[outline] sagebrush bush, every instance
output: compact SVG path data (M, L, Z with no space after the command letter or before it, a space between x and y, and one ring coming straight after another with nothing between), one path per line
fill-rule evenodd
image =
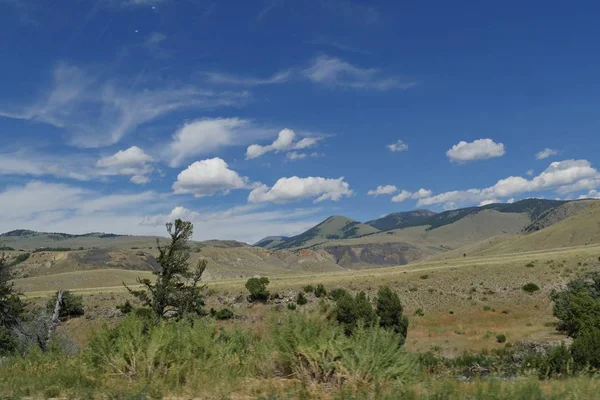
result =
M523 284L522 290L526 292L531 294L535 292L540 290L539 286L536 284L531 282L524 285Z
M309 284L309 285L304 286L303 290L304 290L305 293L311 293L315 291L315 287L314 286Z
M497 336L496 334L496 339L498 343L505 343L506 341L506 336L503 334L498 334Z
M416 365L412 358L397 346L397 337L393 332L375 327L369 328L362 326L357 328L352 336L346 335L343 328L317 314L307 315L290 313L282 323L275 325L273 335L279 356L278 366L286 375L307 383L345 384L352 386L371 385L388 381L405 382L415 375Z
M317 298L321 298L326 296L327 294L327 292L323 284L318 284L314 291L314 293Z
M345 289L339 288L335 288L329 292L329 298L332 300L336 301L343 296L343 295L348 293Z
M222 309L214 312L214 318L218 320L226 320L233 319L235 315L234 316L234 312L230 309L228 308L224 308Z
M301 306L307 304L308 302L308 301L305 296L302 292L298 292L296 300L296 303Z

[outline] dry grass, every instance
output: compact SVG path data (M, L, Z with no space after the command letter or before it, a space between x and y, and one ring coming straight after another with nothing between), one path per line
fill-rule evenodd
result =
M406 347L411 351L428 350L435 347L445 354L456 354L468 349L494 348L500 346L495 339L496 334L505 334L509 342L528 339L543 340L564 340L555 331L549 294L553 289L558 288L578 274L600 267L600 245L484 257L461 257L454 260L435 260L406 266L346 272L312 274L308 273L270 276L269 291L292 297L307 284L323 283L328 290L341 286L354 291L364 290L372 296L380 285L388 284L399 292L411 321ZM92 308L111 307L128 296L121 282L133 284L138 276L147 277L150 273L110 269L61 274L17 280L17 285L30 298L49 296L59 287L68 288L85 295ZM217 308L230 307L239 315L246 316L235 323L259 328L268 312L275 306L259 306L233 299L246 294L245 279L207 281L209 292L208 306ZM521 286L531 281L540 286L541 290L531 295L522 291ZM319 301L310 294L308 307L315 307ZM424 316L420 317L412 315L418 309L424 310ZM107 302L108 296L117 300ZM526 267L531 262L535 267Z

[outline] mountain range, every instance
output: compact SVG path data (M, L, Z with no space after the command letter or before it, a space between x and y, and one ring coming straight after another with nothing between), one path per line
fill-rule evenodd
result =
M510 204L503 203L438 212L420 209L406 212L396 212L363 223L343 216L332 216L304 232L293 237L275 236L266 237L253 245L229 240L214 240L192 243L194 259L201 257L209 258L209 274L216 278L251 276L258 274L271 274L275 271L318 272L342 269L376 268L382 266L401 265L431 257L478 253L484 254L528 251L553 247L576 246L600 242L600 200L563 201L539 199L527 199ZM21 276L94 269L100 267L151 270L157 268L153 260L157 237L125 236L108 233L92 233L79 235L16 230L0 235L0 249L33 252L31 257L21 265L18 272Z

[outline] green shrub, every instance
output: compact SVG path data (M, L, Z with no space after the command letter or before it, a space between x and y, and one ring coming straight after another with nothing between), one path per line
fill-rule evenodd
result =
M388 286L383 286L379 288L376 299L376 312L379 319L379 323L381 327L394 330L393 331L401 336L400 345L404 344L407 334L409 320L403 313L403 308L399 296Z
M421 279L425 280L429 278L429 275L427 274L423 274L425 275L421 275L420 278Z
M296 303L288 303L287 306L288 309L293 311L297 309L297 307Z
M360 323L361 324L367 326L373 326L376 319L376 315L370 302L364 292L360 292L353 298L349 293L345 292L336 302L335 317L338 323L343 327L346 334L350 336Z
M420 308L415 311L414 315L417 316L421 317L425 315L423 309Z
M269 297L269 291L267 290L267 286L269 283L269 279L265 277L259 278L249 278L245 285L246 289L250 292L249 298L248 298L250 302L258 302L256 301L266 302Z
M534 283L528 283L524 285L523 284L522 290L526 292L531 294L535 292L540 290L539 286Z
M327 292L323 284L318 284L316 288L315 289L314 293L317 298L325 297L327 294Z
M537 370L538 376L541 379L548 379L560 376L565 376L571 374L574 369L574 365L573 358L568 348L562 342L561 345L552 347L546 354L535 354L525 358L523 363L525 367L533 368Z
M330 299L336 301L340 299L343 295L348 294L348 293L345 289L339 288L337 288L330 291L329 296Z
M498 334L497 336L496 334L496 339L498 343L505 343L506 341L506 336L503 334Z
M580 331L584 329L595 328L600 329L600 274L596 273L568 282L566 290L552 293L551 298L554 302L553 313L559 320L557 329L564 332L571 337L577 337Z
M117 311L118 310L122 312L120 313L127 314L131 313L134 309L133 305L131 304L129 300L126 300L125 303L116 306Z
M25 261L30 257L30 253L25 253L17 255L9 265L12 267L13 267Z
M214 318L218 320L228 320L234 318L234 313L231 309L227 308L222 308L224 309L219 310L214 313Z
M60 310L59 314L60 318L75 317L79 316L84 315L83 298L82 296L73 295L70 291L66 290L63 292ZM54 311L58 295L58 291L47 303L47 310L51 313Z
M301 306L307 304L308 302L308 301L302 292L298 292L297 299L296 298L296 303Z
M600 369L600 329L594 327L590 328L584 328L577 336L573 342L571 348L571 353L576 364L580 366L588 366L596 369Z
M531 262L527 264L526 263L525 267L530 268L532 268L536 266Z
M305 285L303 289L305 293L313 293L315 291L315 287L311 285Z
M273 335L278 354L277 367L283 374L306 384L317 383L351 386L369 384L381 384L387 382L405 383L414 377L416 366L409 355L397 346L397 337L393 332L375 327L369 328L362 326L357 327L352 336L345 335L344 329L315 313L306 315L302 314L289 313L285 321L273 327Z

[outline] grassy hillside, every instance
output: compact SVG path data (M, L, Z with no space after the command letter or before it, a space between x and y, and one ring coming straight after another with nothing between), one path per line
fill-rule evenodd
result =
M475 253L479 255L486 255L546 250L566 247L595 245L600 243L600 202L594 200L580 212L559 222L531 234L509 237L499 241L495 241L486 246L482 245Z
M281 244L288 239L288 237L282 236L269 236L260 240L253 245L253 246L262 247L267 249L271 249L275 248L279 245Z
M332 216L322 222L314 227L299 235L291 237L275 247L277 249L287 249L307 247L330 240L344 239L361 236L373 233L378 232L378 229L343 216Z
M370 225L384 231L417 226L423 226L428 225L430 230L454 223L470 215L486 210L492 210L505 213L527 214L532 221L537 219L549 210L553 209L565 203L564 201L549 200L541 199L526 199L511 204L503 203L491 204L479 207L470 207L446 211L440 213L436 213L426 210L418 210L402 213L393 213L379 219L367 222Z
M597 200L579 200L565 203L555 208L549 209L539 215L537 219L523 230L526 233L531 233L543 229L563 220L579 213L599 201Z
M429 219L437 213L427 210L415 210L413 211L392 213L378 219L366 222L365 224L372 226L379 230L384 231L415 226L426 225Z

